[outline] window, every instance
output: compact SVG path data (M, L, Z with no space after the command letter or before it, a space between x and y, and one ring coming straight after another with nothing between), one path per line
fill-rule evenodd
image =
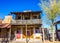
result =
M25 17L25 20L29 20L31 18L29 17Z
M36 28L35 33L40 33L40 31L41 30L37 29Z
M37 19L37 16L33 16L33 19Z
M35 31L35 33L40 33L40 29L38 28L36 28Z
M21 16L18 16L18 19L21 19Z

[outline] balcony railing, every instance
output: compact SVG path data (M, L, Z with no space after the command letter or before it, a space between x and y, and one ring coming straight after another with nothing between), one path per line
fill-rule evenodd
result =
M20 25L29 24L27 25L32 24L42 24L42 21L39 19L33 19L31 20L12 20L11 24L14 25L14 24L16 25Z

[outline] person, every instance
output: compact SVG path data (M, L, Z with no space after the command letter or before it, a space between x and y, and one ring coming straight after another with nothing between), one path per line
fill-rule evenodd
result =
M21 36L18 30L17 32L16 37L18 40Z

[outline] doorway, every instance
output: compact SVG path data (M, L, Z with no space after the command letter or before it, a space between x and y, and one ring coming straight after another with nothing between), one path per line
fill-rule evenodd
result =
M15 38L16 40L20 40L21 38L21 30L16 30L15 33Z
M28 39L33 38L33 29L31 28L27 28L27 31L26 29L24 30L23 31L23 38L30 38Z

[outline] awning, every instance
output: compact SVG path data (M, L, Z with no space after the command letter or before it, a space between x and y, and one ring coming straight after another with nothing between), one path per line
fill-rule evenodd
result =
M10 28L12 26L8 23L3 23L5 24L0 24L0 28Z
M55 21L54 25L59 24L60 24L60 20L56 22Z

